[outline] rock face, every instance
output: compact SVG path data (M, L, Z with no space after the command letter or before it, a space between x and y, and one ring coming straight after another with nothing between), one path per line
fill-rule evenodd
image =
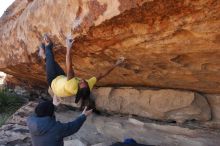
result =
M207 99L211 109L212 109L212 120L214 121L218 121L219 123L220 119L220 113L219 115L220 111L220 95L217 95L210 94L206 95L207 97Z
M1 127L0 128L0 146L9 146L13 145L24 146L31 146L31 141L29 131L26 122L28 116L34 111L34 107L36 107L37 103L35 102L29 102L29 103L18 110L16 111L6 123L6 124Z
M43 63L38 62L36 57L37 47L40 42L40 38L43 33L49 32L55 44L55 52L57 61L64 67L65 59L65 52L63 34L73 33L76 37L73 61L77 75L83 77L88 77L93 75L97 75L111 66L117 57L124 56L127 60L126 64L122 67L117 68L112 74L99 82L99 86L114 85L139 86L145 86L186 89L195 90L210 93L220 93L220 53L219 49L220 45L220 1L216 0L198 0L194 1L184 0L132 0L61 0L33 0L29 1L25 0L16 0L14 4L8 9L0 21L0 66L1 70L13 75L23 82L34 85L41 86L46 86L45 79L44 67ZM75 20L78 15L81 25L76 29L77 24Z
M101 111L105 111L109 113L118 113L135 115L143 117L147 117L152 119L163 120L173 120L179 123L189 120L207 121L211 119L211 113L209 105L205 97L199 94L194 92L173 90L154 90L146 89L124 88L112 88L105 87L94 90L94 96L95 100L96 108ZM62 103L68 105L75 107L79 107L79 105L76 105L73 98L65 98Z
M111 116L106 117L94 114L88 118L85 123L82 127L77 134L72 135L64 140L65 146L73 145L80 146L108 146L116 142L120 142L124 139L130 137L134 138L138 142L144 144L154 145L169 146L173 145L184 146L218 146L220 142L220 135L218 130L202 129L194 128L190 129L190 127L180 127L166 123L156 124L149 122L140 121L131 117ZM0 128L0 146L10 146L14 145L21 146L31 146L30 135L28 129L25 122L28 116L34 109L37 103L35 102L31 102L26 105L17 111L12 117L4 126ZM72 111L66 109L62 109L56 113L56 119L62 122L67 122L78 116L80 113Z

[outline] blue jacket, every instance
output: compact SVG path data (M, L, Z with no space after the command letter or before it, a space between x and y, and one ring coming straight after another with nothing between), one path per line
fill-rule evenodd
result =
M56 121L55 117L37 117L34 115L31 116L27 118L27 124L31 134L32 142L33 146L62 146L64 145L63 138L71 135L77 132L86 120L86 116L84 115L79 116L77 119L71 122L67 123L63 123Z

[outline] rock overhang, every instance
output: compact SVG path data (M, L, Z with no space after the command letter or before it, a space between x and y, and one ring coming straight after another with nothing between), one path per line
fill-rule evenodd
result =
M220 7L220 2L213 0L200 0L192 2L185 0L181 1L175 0L168 1L162 0L142 0L134 1L128 0L102 1L98 0L90 1L78 1L74 0L70 1L39 1L35 0L27 2L17 0L8 10L8 11L0 20L1 45L0 66L2 70L30 84L35 85L37 84L45 86L46 79L45 78L44 64L37 61L37 47L40 42L41 35L46 32L50 33L56 46L55 51L56 60L65 68L65 50L63 38L60 32L64 34L72 33L77 36L74 47L73 60L77 75L85 78L98 74L111 66L117 57L124 56L127 60L124 66L118 68L112 72L112 74L99 82L98 86L147 86L165 88L173 88L193 90L210 93L220 93L220 82L219 77L220 59L219 44L220 13L218 10ZM82 23L78 29L72 29L76 25L72 23L78 15L82 18Z

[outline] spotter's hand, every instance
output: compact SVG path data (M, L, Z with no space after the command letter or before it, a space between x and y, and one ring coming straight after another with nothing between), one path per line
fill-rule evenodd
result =
M82 114L84 114L86 117L92 114L93 110L93 109L87 111L87 106L86 106L83 111Z

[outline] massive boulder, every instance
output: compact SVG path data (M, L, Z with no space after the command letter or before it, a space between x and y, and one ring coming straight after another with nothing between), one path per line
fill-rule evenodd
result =
M212 120L215 121L220 122L220 95L213 94L210 94L206 95L206 96L212 112L211 115L212 113Z
M98 83L99 86L115 85L134 86L146 86L168 88L174 88L194 90L210 93L220 93L220 53L219 49L220 45L220 1L216 0L196 0L194 1L184 0L103 0L17 0L10 6L0 20L0 68L7 73L13 75L21 81L31 85L42 86L46 86L44 63L38 62L37 55L37 47L40 42L42 33L48 32L51 36L55 44L55 49L56 59L64 68L65 62L65 51L63 34L66 35L70 33L76 37L74 46L73 61L77 75L86 78L94 75L96 76L108 68L113 64L117 57L124 56L127 60L124 66L118 68L107 77ZM76 30L76 17L79 17L82 22Z
M172 120L181 123L185 122L186 120L190 120L207 121L211 119L211 110L207 101L205 97L197 93L188 91L182 91L166 89L158 90L146 89L124 88L117 88L104 87L95 89L91 98L95 100L96 109L110 113L119 113L151 118L152 119L163 120ZM62 104L69 105L75 107L79 107L80 103L75 105L73 97L62 98Z

